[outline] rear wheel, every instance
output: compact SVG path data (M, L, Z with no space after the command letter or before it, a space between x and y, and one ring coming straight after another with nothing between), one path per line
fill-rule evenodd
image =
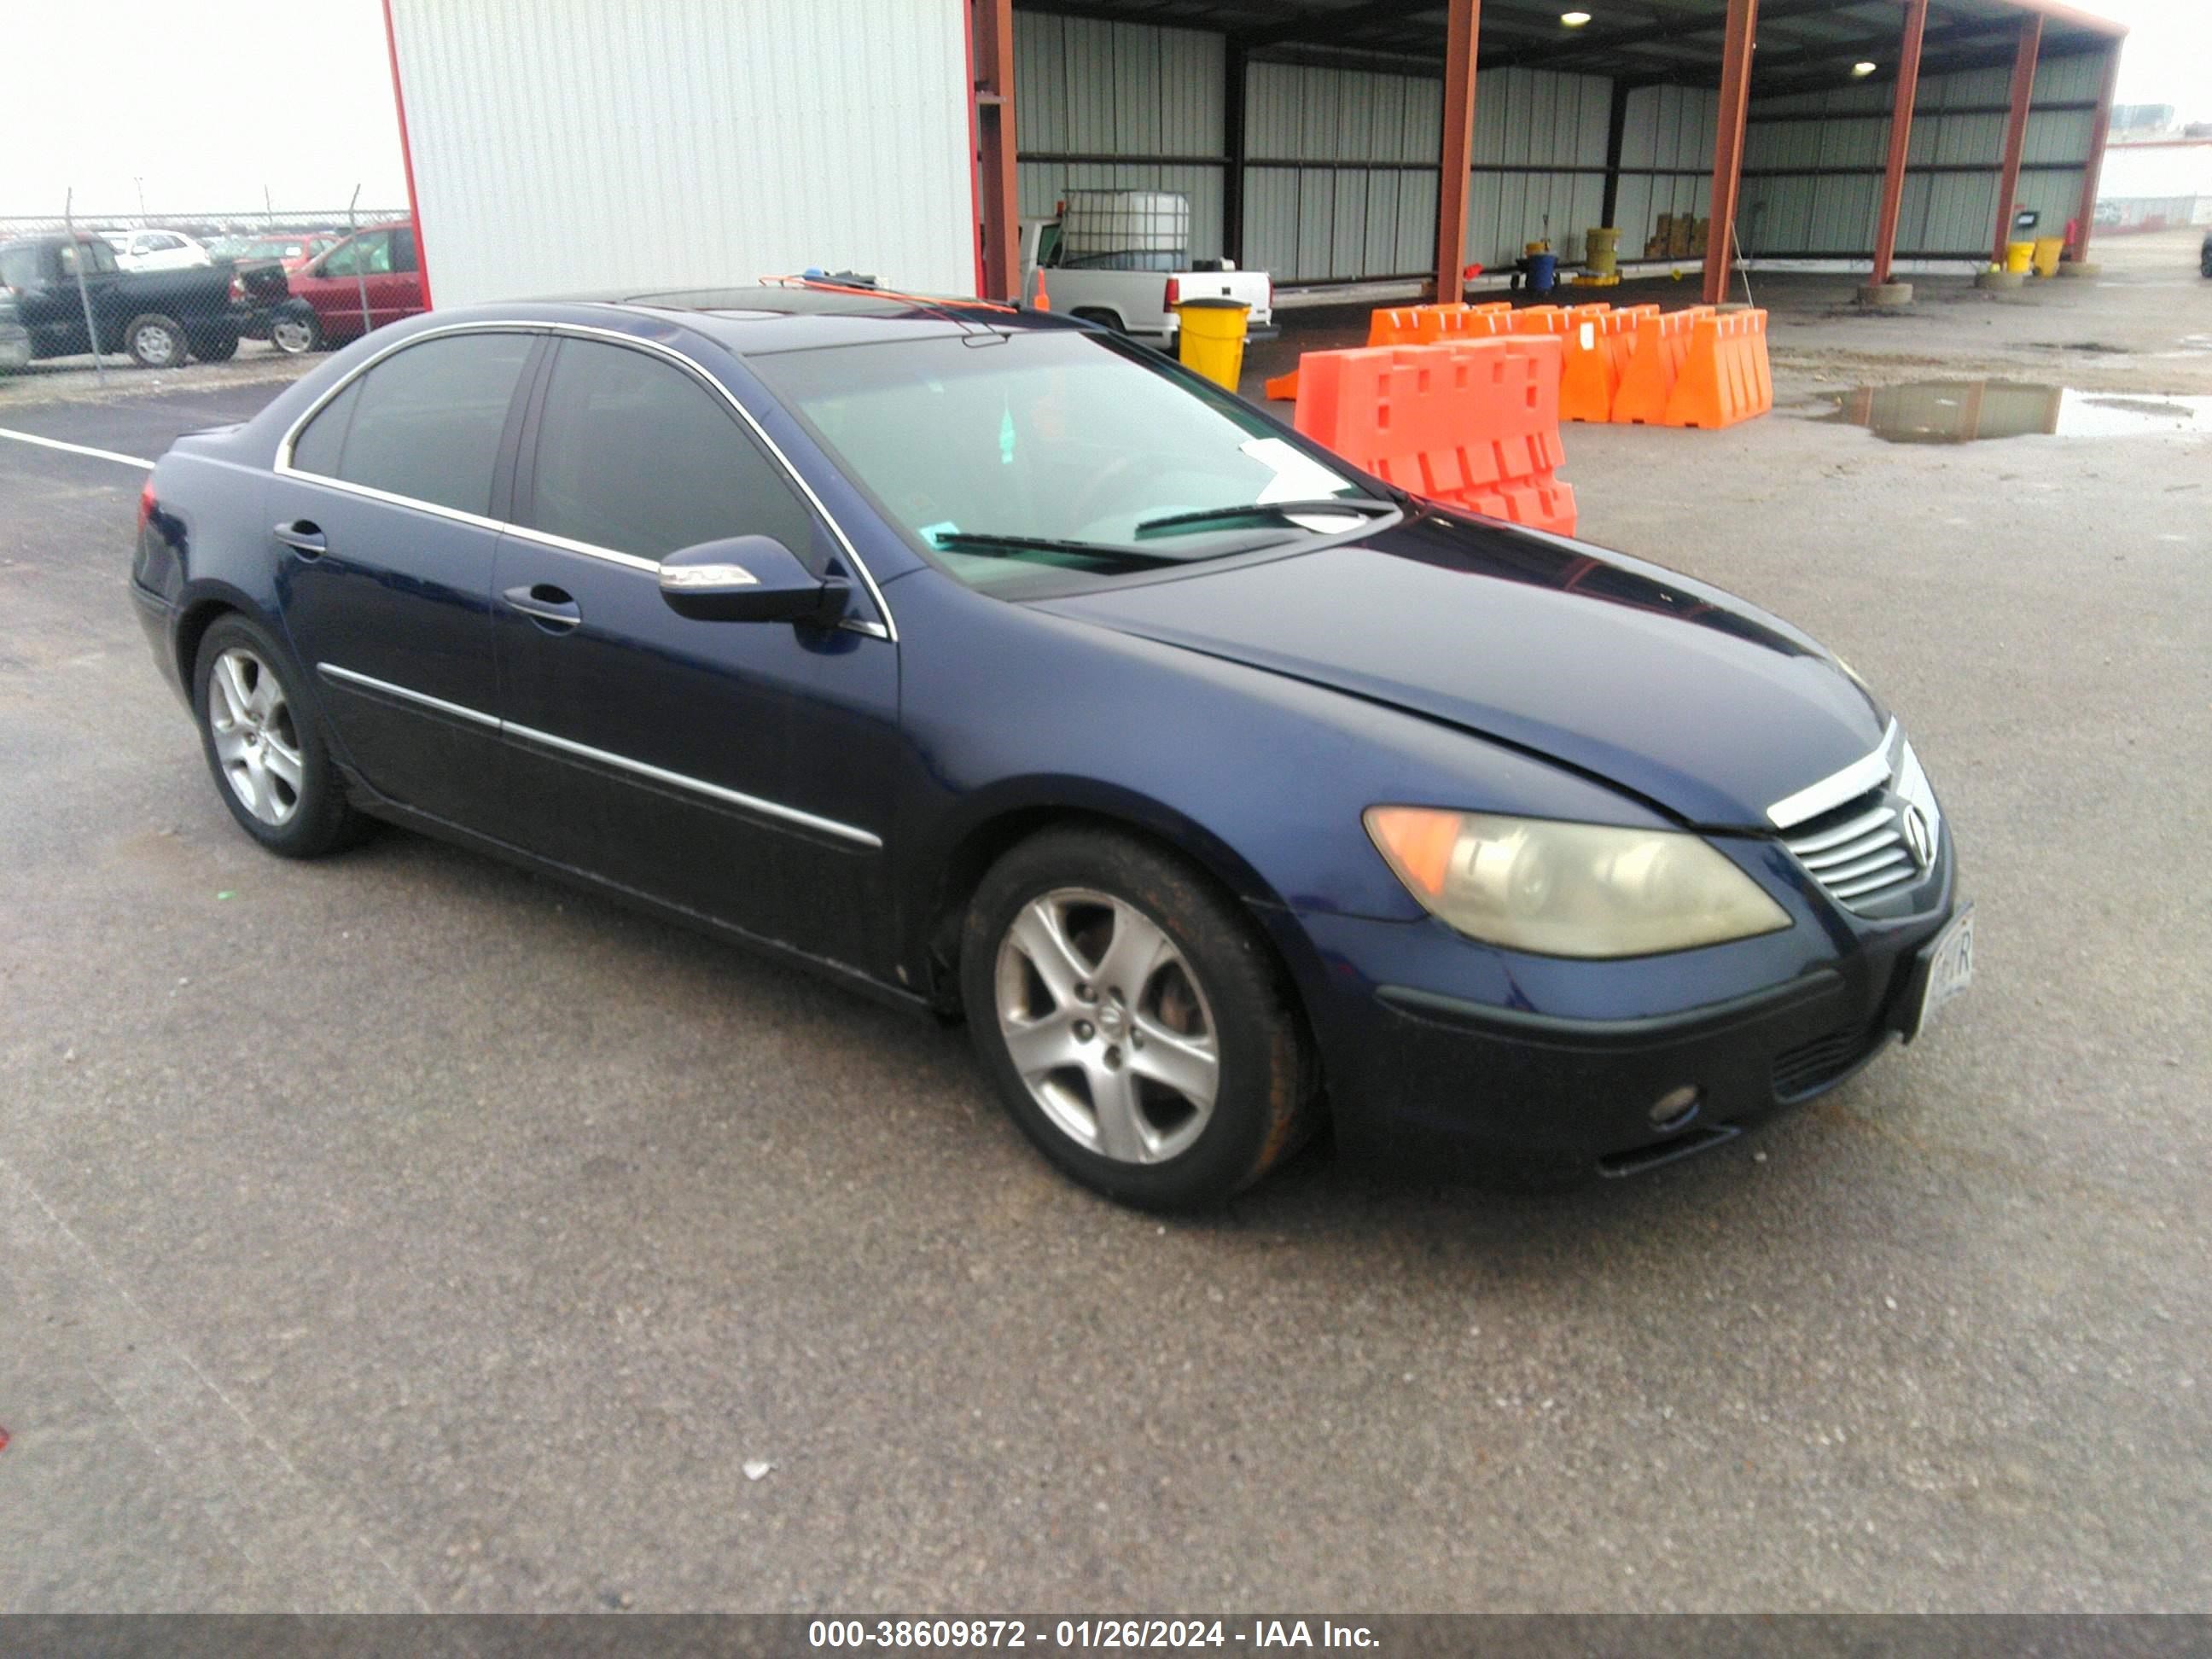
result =
M1127 331L1120 316L1113 312L1097 307L1079 307L1070 313L1073 317L1101 325L1117 334L1125 334Z
M962 949L961 989L973 1040L1012 1117L1046 1156L1077 1181L1120 1201L1150 1209L1183 1209L1218 1203L1255 1182L1305 1137L1316 1114L1313 1073L1301 1024L1274 958L1249 921L1194 870L1133 838L1099 829L1048 831L1014 848L988 873L969 909Z
M240 827L267 849L287 857L307 858L331 851L356 838L363 823L346 799L319 730L296 694L296 672L289 656L265 631L240 616L231 614L211 624L200 643L193 678L194 708L202 730L204 752L222 799Z
M131 357L142 367L156 369L183 367L188 355L189 343L185 329L175 319L159 313L146 313L131 319L124 331L124 344Z

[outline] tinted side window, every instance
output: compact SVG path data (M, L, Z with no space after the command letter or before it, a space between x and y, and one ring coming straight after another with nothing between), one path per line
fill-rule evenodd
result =
M682 369L640 350L571 338L561 341L542 409L529 523L549 533L651 559L706 541L747 534L770 535L811 564L811 514L774 462L760 450L724 402Z
M95 273L112 273L118 270L113 249L104 242L95 241L88 244L89 270Z
M535 337L518 331L438 337L399 350L362 376L339 454L336 476L356 483L479 515L489 514L495 465L508 408ZM337 406L334 402L306 434L321 441L318 429Z
M295 441L291 464L296 470L327 477L337 477L340 453L362 382L357 379L315 415Z
M418 269L414 232L410 229L401 229L392 234L390 270L395 273L413 273Z

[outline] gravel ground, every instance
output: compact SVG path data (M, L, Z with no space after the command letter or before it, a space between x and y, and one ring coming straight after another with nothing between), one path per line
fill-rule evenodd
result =
M2143 392L2203 392L2212 291L2162 238L2106 243L2107 280L1995 301L1946 293L1907 319L1838 318L1815 295L1777 313L1778 411L1720 434L1576 428L1567 443L1586 534L1741 590L1835 645L1900 709L1954 817L1981 926L1979 980L1923 1042L1763 1133L1636 1182L1545 1198L1370 1179L1313 1155L1218 1218L1165 1224L1097 1203L1052 1176L996 1112L958 1036L461 853L398 834L313 866L263 857L229 823L122 592L136 471L0 440L0 1609L1183 1608L1225 1605L1424 1610L2203 1609L2212 1605L2212 1205L2207 1202L2212 927L2197 836L2212 815L2212 472L2204 441L2174 436L1905 447L1822 420L1824 376L1888 381L1972 368ZM151 456L179 429L249 412L274 389L247 359L172 377L37 377L0 386L0 426Z

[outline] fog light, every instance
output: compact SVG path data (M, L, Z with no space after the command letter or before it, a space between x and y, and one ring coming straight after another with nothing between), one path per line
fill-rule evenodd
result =
M1702 1091L1695 1085L1686 1085L1670 1091L1654 1103L1648 1114L1649 1121L1654 1128L1662 1132L1672 1131L1686 1124L1698 1110Z

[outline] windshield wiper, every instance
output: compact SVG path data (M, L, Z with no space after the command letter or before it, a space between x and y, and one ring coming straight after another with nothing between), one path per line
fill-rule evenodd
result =
M1334 496L1305 500L1270 501L1179 513L1141 521L1135 526L1138 536L1164 532L1190 530L1255 519L1287 519L1294 515L1340 512L1359 516L1382 516L1398 510L1396 503L1363 496Z
M939 550L1015 555L1023 552L1061 553L1141 568L1184 562L1182 557L1115 544L970 531L948 531L932 533L929 539Z

